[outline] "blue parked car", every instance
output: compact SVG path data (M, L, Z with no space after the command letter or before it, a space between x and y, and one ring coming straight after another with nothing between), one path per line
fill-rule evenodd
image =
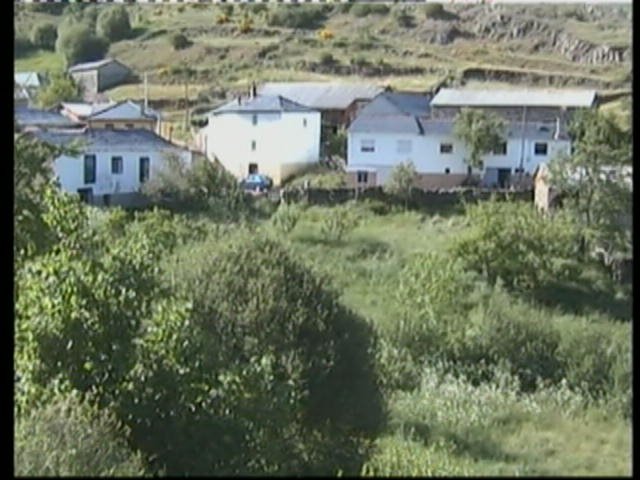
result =
M243 180L240 183L241 188L245 191L253 193L258 193L267 192L273 185L272 179L265 175L261 174L250 174Z

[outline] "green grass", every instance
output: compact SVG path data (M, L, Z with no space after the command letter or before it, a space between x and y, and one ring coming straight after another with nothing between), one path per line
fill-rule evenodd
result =
M14 61L14 67L15 71L26 71L49 72L58 71L64 69L64 62L62 57L54 52L39 50L30 53L29 55L21 58L16 58Z

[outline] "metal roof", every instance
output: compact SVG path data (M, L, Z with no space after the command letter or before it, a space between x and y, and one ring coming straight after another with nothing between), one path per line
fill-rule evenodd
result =
M76 126L78 125L59 113L46 110L37 109L21 106L14 107L14 116L19 126L37 126L70 127Z
M151 109L147 108L146 111L143 111L143 106L129 100L128 100L112 104L93 113L88 116L88 120L131 120L158 119L159 117L158 113Z
M116 102L98 103L73 103L61 102L63 109L79 117L87 117L95 114L116 105Z
M317 109L345 109L356 100L368 100L373 98L385 89L382 87L370 84L326 82L271 82L258 86L258 93L266 95L279 95L306 106Z
M489 90L459 89L440 89L431 102L432 106L467 106L472 107L477 106L488 107L492 106L501 107L515 106L542 107L590 107L594 104L596 96L596 90L522 89L493 89Z
M67 70L71 73L73 73L100 68L101 67L114 62L118 63L124 67L129 68L117 60L112 58L106 58L101 60L89 62L82 63L74 65Z
M34 134L37 138L44 142L60 146L67 145L74 141L81 142L84 150L133 151L168 149L182 149L172 144L156 134L150 131L143 129L111 130L109 129L82 129L84 130L66 131L58 131L36 132Z
M311 112L315 110L297 103L281 96L263 95L260 94L254 97L239 97L214 110L209 113L214 115L233 112L240 113L263 112Z

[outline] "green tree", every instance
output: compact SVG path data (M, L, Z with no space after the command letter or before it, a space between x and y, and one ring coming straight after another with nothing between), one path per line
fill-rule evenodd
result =
M77 391L54 398L52 402L23 416L19 416L15 421L14 452L14 473L18 476L140 476L145 474L145 468L141 456L131 450L127 444L126 431L121 427L112 413L99 410L81 397Z
M57 30L55 25L49 22L44 23L40 23L34 26L31 32L31 42L36 48L40 48L46 50L55 50L55 45L57 38Z
M583 240L581 244L583 253L587 253L588 247L596 245L604 247L610 252L614 250L628 252L631 248L631 223L632 197L630 181L630 169L632 165L631 134L619 127L614 119L595 110L585 110L576 113L569 128L573 143L573 154L561 154L550 162L550 184L559 191L567 194L565 204L577 217L582 228Z
M114 8L101 10L97 18L97 23L96 30L98 35L107 39L111 42L114 42L128 38L131 34L131 23L126 8L122 6L118 6Z
M188 48L192 44L188 38L184 34L178 33L174 33L170 38L170 42L174 50L180 50Z
M55 72L50 75L48 84L39 90L37 97L37 103L43 108L50 108L56 106L61 102L66 101L76 101L82 99L82 87L68 74L64 72Z
M331 134L327 142L327 149L330 156L336 156L343 159L346 159L347 145L347 134L345 128L340 128L336 134Z
M393 168L389 179L385 186L385 190L389 193L397 196L403 200L404 202L405 209L408 208L408 204L412 190L418 175L414 165L410 160L406 162L402 162Z
M107 51L109 46L107 41L103 38L95 35L91 27L82 23L78 23L67 27L59 29L58 38L56 42L56 51L63 56L67 66L71 66L78 63L102 59Z
M454 128L454 134L458 138L465 144L469 152L469 157L466 163L475 168L482 168L482 155L488 153L500 143L504 141L505 121L495 114L474 109L463 108L458 114L455 119Z

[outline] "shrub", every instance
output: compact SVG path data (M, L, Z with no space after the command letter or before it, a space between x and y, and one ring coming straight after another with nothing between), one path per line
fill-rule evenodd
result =
M424 11L426 18L438 18L442 16L444 12L444 8L442 4L438 3L430 3L424 6Z
M335 58L333 56L330 52L324 52L320 55L319 62L320 64L325 66L332 65L336 62Z
M190 40L183 34L179 33L174 33L170 38L170 42L175 51L180 50L188 48L192 44Z
M357 219L352 210L348 205L339 205L329 209L325 215L320 226L322 236L326 241L339 242L351 231L357 226Z
M131 34L131 26L129 16L125 7L119 5L118 7L101 10L97 18L97 34L107 39L111 42L114 42L128 38Z
M468 205L466 209L469 228L462 236L456 239L451 248L453 253L464 261L468 267L486 275L492 285L500 277L508 287L527 288L535 288L551 278L559 279L573 277L572 261L577 243L577 232L575 224L567 218L560 215L550 218L540 215L530 203L491 200L475 205Z
M16 35L14 42L14 55L17 57L21 57L26 55L33 50L34 46L29 38L23 37L25 36Z
M324 40L329 40L334 38L334 36L333 32L325 28L325 29L320 30L318 34L321 39Z
M396 12L395 17L397 24L401 27L406 28L410 28L414 26L414 17L406 9L402 9Z
M323 6L294 5L294 6L276 8L269 16L267 21L269 26L282 27L300 29L315 29L321 26L324 22L326 18Z
M367 16L371 14L381 15L385 15L389 13L390 9L386 4L382 4L356 3L349 9L350 13L356 17L361 18Z
M67 72L55 72L50 75L49 81L46 86L40 89L37 95L37 100L39 105L44 108L50 108L55 106L64 101L73 101L80 100L82 96L82 87L76 83L74 79Z
M31 41L34 47L54 51L57 37L57 30L54 24L48 22L46 23L42 23L35 25L31 32Z
M138 365L131 371L131 391L124 397L120 410L132 420L132 438L146 452L162 460L168 474L299 474L357 473L362 463L359 450L367 438L377 433L383 412L371 355L374 341L368 326L338 303L336 294L323 288L322 283L275 241L241 230L217 242L207 242L182 250L165 268L165 278L175 286L176 301L159 304L141 339Z
M277 210L271 219L272 223L276 229L285 234L291 232L297 224L300 218L300 208L294 204L281 203Z
M216 19L216 23L219 24L225 24L230 22L230 17L223 13L223 14L218 15L218 16Z
M108 42L102 38L95 35L89 27L83 24L77 24L58 31L58 38L56 42L56 51L64 57L67 66L71 66L78 63L92 61L102 59L108 48Z
M385 184L385 190L389 193L398 197L403 200L406 210L410 198L413 187L418 175L414 165L411 161L399 163L396 167L393 168L389 181Z
M19 476L140 476L145 474L145 467L139 454L132 452L127 444L126 431L119 424L112 413L99 410L92 406L75 391L68 395L58 397L51 403L24 416L16 418L14 442L14 473Z
M238 31L243 34L251 32L253 29L253 21L249 15L247 14L246 13L238 23Z

